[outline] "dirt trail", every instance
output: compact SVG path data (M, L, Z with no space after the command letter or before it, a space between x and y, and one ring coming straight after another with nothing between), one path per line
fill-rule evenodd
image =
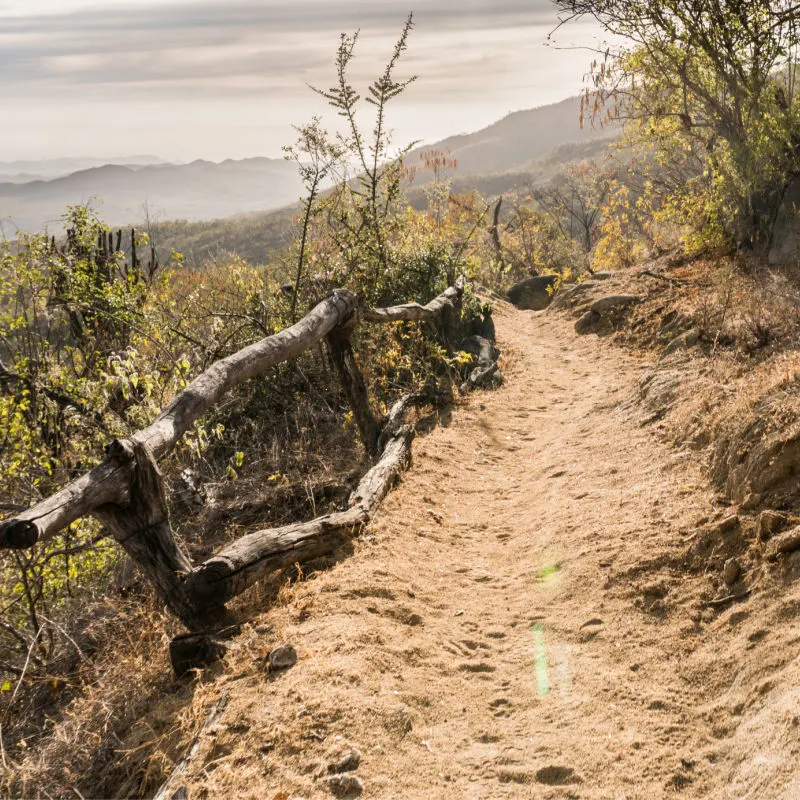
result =
M697 581L671 569L700 518L714 513L710 491L692 461L661 444L642 423L645 415L633 399L642 364L593 337L577 339L568 320L505 309L497 311L498 338L505 354L506 385L499 391L476 394L445 426L416 442L415 464L348 560L293 589L285 605L266 613L238 639L225 671L203 692L210 706L226 687L231 698L214 735L203 743L188 769L190 797L331 798L333 788L315 774L343 748L357 747L362 759L356 772L368 798L593 798L727 797L736 768L724 739L730 732L727 694L734 675L727 652L716 652L713 640L718 610L701 610ZM285 672L267 677L256 659L280 640L295 644L299 664Z

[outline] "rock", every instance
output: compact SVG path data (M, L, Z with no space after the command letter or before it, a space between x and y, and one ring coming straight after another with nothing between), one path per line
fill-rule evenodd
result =
M763 495L751 492L747 494L742 502L740 507L742 510L749 511L756 509L763 501Z
M339 774L353 771L357 769L360 764L360 752L355 748L344 753L338 760L327 765L327 770L328 774Z
M287 669L293 666L297 663L297 654L295 648L290 644L285 644L275 648L269 653L268 662L270 671L274 671Z
M639 302L641 298L635 295L609 295L594 301L590 307L590 311L600 315L607 315L621 311Z
M511 287L507 293L507 297L517 308L525 310L542 310L548 307L551 303L558 278L556 275L541 275L525 279Z
M574 327L575 331L578 335L586 335L590 333L596 332L602 320L602 316L590 309L577 320Z
M329 789L335 796L340 797L357 796L362 794L364 787L362 782L358 777L348 774L334 775L326 777L325 782Z
M640 397L647 407L654 411L666 413L677 400L683 381L687 379L686 374L680 370L669 370L661 368L642 377L639 382Z
M780 512L772 510L764 510L759 515L756 524L756 534L758 539L762 541L766 541L774 535L785 528L790 522L789 516Z
M591 295L600 285L597 281L589 280L585 280L580 283L574 284L562 284L555 293L551 304L549 308L549 312L567 308L574 308L582 305L587 305L591 299Z
M728 558L724 565L723 572L723 579L728 586L734 584L741 574L741 566L736 558Z
M491 310L487 310L481 323L481 328L480 335L485 339L493 343L496 341L496 334L495 325L491 314Z
M723 535L732 531L738 527L740 523L739 514L733 513L716 522L712 523L708 526L709 531L716 534Z
M672 339L660 356L663 359L677 351L689 349L699 342L700 332L698 329L694 328Z
M608 280L614 276L614 273L609 271L591 272L591 280L600 281Z
M488 367L495 363L500 353L499 349L494 346L491 341L481 336L473 335L461 340L457 347L458 350L468 353L473 357L473 365L480 367Z
M794 551L800 549L800 525L784 533L776 535L767 542L764 552L764 556L766 560L776 560L779 555L789 553Z
M574 772L573 768L559 765L550 765L537 770L535 777L537 782L555 786L579 783L581 781Z
M800 181L796 177L789 185L784 193L782 201L775 219L769 240L772 244L768 256L769 264L775 266L787 266L796 264L800 255L800 215L797 210L800 206Z

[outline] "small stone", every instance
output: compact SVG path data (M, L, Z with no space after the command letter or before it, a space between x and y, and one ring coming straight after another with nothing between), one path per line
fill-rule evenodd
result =
M736 558L728 558L724 565L723 572L723 578L726 584L729 586L736 582L741 573L741 566Z
M344 753L337 761L328 764L327 771L330 774L339 774L353 771L357 769L360 763L360 752L354 749Z
M364 788L362 782L358 777L348 774L343 774L339 775L332 775L326 778L325 782L332 793L338 797L356 796L362 794Z
M297 663L297 654L295 648L290 644L285 644L273 649L269 654L268 659L270 671L287 669L293 666Z
M764 498L762 494L750 492L746 495L740 507L743 510L754 510L761 504Z
M635 295L610 295L601 298L592 303L590 310L597 314L604 315L618 311L640 302L641 298Z
M693 347L699 341L700 333L698 329L692 329L676 337L670 342L662 353L660 358L664 358L679 350L687 350Z
M779 535L775 536L768 541L764 551L764 556L766 560L776 560L780 554L790 553L796 550L800 549L800 526Z
M789 524L789 519L788 515L772 510L764 510L759 514L756 525L756 533L759 540L766 541Z
M725 517L719 521L710 525L709 529L718 534L725 534L737 528L740 522L738 515L734 513Z

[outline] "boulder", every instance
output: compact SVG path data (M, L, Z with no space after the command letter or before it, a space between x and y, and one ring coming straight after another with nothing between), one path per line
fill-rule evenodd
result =
M500 352L488 339L477 335L473 335L462 339L458 346L458 350L469 353L473 358L473 365L487 368L496 362Z
M700 330L693 328L672 339L662 353L660 358L665 358L675 352L681 350L687 350L694 346L700 340Z
M602 322L602 315L599 314L591 310L589 310L580 317L576 322L574 328L578 335L585 335L590 333L597 332L599 327Z
M507 293L507 297L517 308L525 310L544 310L551 302L558 278L556 275L541 275L525 279L511 287Z
M784 266L795 265L800 259L800 212L800 179L794 179L785 192L783 199L775 219L770 239L771 245L768 257L769 263L774 266Z
M600 315L609 315L624 310L640 301L640 297L636 295L629 295L622 294L618 295L609 295L601 298L592 303L590 310Z

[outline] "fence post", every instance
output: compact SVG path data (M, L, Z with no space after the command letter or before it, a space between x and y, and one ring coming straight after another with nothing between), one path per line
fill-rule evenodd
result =
M179 548L174 538L169 520L163 478L148 447L140 442L125 440L112 443L108 449L109 457L131 465L131 479L127 502L123 504L107 504L96 508L93 513L103 523L149 581L153 583L161 601L191 630L198 630L208 626L219 615L216 609L198 611L184 591L184 579L193 569L191 561Z
M342 385L349 400L362 441L369 456L373 457L377 454L379 435L379 427L371 411L367 389L363 376L356 362L351 340L351 332L354 326L354 320L332 331L328 336L327 340L332 359Z

